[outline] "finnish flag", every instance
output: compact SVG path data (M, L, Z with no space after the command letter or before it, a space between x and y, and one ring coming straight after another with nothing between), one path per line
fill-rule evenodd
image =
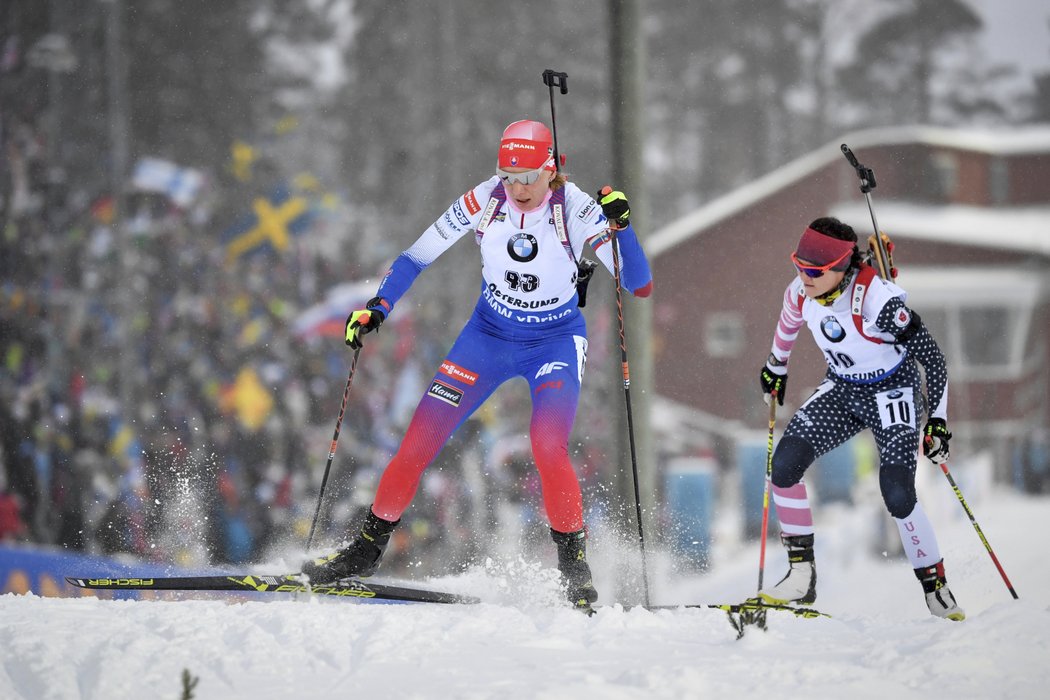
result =
M167 160L149 157L139 159L133 174L132 184L135 188L144 191L159 192L165 194L180 208L185 208L196 198L202 187L204 178L200 171L189 168L183 168Z

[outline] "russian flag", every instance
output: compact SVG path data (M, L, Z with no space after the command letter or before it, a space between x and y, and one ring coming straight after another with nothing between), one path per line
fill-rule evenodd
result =
M295 319L292 324L292 330L295 336L305 339L320 337L344 337L346 318L353 310L362 308L375 294L375 281L363 282L347 283L335 286L328 291L323 301L304 310ZM398 313L399 317L406 317L405 313Z

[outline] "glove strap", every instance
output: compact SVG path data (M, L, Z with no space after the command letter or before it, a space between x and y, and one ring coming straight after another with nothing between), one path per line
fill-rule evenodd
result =
M770 353L767 359L766 364L767 369L773 374L778 376L782 376L787 373L786 366L787 368L787 362L779 359L772 353Z
M390 303L381 297L377 296L368 301L365 306L367 310L377 312L381 315L380 323L384 320L389 313L392 307Z

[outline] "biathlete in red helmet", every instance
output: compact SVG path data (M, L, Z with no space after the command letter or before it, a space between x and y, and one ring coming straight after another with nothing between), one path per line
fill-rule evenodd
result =
M380 327L415 279L434 260L470 232L481 251L482 266L481 294L469 319L421 399L397 453L384 471L365 523L344 550L304 564L303 571L313 583L370 575L377 569L390 536L415 494L422 474L452 434L496 388L514 376L528 381L532 400L531 445L542 486L543 499L569 600L584 609L597 599L586 557L581 488L567 451L586 361L587 337L584 317L578 307L577 285L584 247L590 244L597 258L612 272L611 228L616 229L623 286L637 296L648 296L653 286L648 261L629 222L630 209L624 194L603 188L600 203L566 180L556 166L551 131L539 121L517 121L507 127L499 144L496 174L459 197L392 265L373 299L347 318L346 343L359 349L363 335Z

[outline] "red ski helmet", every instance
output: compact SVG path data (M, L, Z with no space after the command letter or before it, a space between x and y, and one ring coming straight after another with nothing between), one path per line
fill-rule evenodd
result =
M541 122L529 120L522 120L511 123L504 131L499 145L498 168L517 167L532 169L543 168L550 171L556 170L553 152L553 138L550 130Z

